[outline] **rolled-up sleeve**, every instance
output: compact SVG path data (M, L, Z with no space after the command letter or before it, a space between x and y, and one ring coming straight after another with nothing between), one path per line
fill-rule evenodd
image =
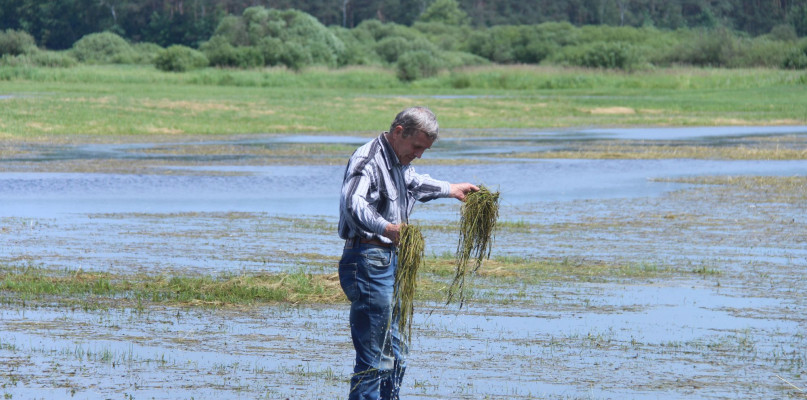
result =
M418 201L424 202L439 198L450 197L450 182L439 180L431 178L428 174L419 174L415 172L414 168L410 166L407 169L405 174L407 187L409 192Z

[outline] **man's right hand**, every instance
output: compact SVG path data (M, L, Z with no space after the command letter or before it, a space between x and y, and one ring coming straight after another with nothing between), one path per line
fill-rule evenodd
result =
M400 238L400 232L402 225L400 224L388 224L385 229L383 235L391 240L393 244L397 246L399 242Z

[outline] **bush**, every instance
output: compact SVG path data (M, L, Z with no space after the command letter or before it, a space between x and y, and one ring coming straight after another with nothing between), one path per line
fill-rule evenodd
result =
M802 40L802 45L792 48L786 55L782 63L782 68L791 69L807 69L807 40Z
M294 42L288 42L284 44L284 48L280 62L294 71L300 71L304 67L311 64L311 56L307 49L301 44Z
M639 59L631 45L620 42L598 42L590 44L570 47L565 49L554 58L554 61L563 64L592 68L619 69L630 70L636 67L639 63Z
M73 45L72 50L73 55L78 61L88 63L111 64L109 63L121 64L132 63L136 57L133 49L127 41L116 34L109 32L95 33L84 36Z
M788 51L792 47L792 43L770 40L763 36L752 39L739 40L734 54L728 65L730 67L766 67L777 68L781 66Z
M442 66L439 60L431 52L420 50L415 51L410 51L403 54L398 58L396 66L397 74L398 78L403 81L413 81L418 79L431 77L437 74Z
M792 25L786 24L781 24L773 27L767 36L772 40L783 41L794 41L798 39L798 36L796 30Z
M212 37L210 40L202 44L199 48L208 59L211 66L232 67L237 65L238 61L237 49L229 42L225 36L218 35Z
M13 56L35 52L37 49L35 41L31 35L24 31L19 31L8 29L4 31L0 31L0 55L4 55L8 54Z
M400 37L387 37L378 42L375 47L376 53L384 60L389 63L395 63L401 55L408 52L423 51L432 54L437 54L439 51L436 46L424 38L418 38L414 40L410 40Z
M145 42L143 43L137 43L131 46L134 52L133 62L137 64L153 64L157 56L164 48L158 44Z
M219 63L219 57L215 57L214 65L227 65L240 66L239 63L252 66L257 59L255 54L261 54L265 63L272 64L278 60L294 69L299 69L306 65L313 64L336 66L345 48L344 43L312 16L301 11L269 9L259 6L246 8L240 17L225 17L219 25L213 38L221 37L223 41L236 48L251 48L255 50L237 50L244 53L232 55L232 51L216 43L217 50L221 50L220 55L226 63ZM282 53L278 51L274 42L266 42L265 39L276 39L284 44Z
M698 30L691 32L697 36L689 40L684 40L673 50L670 56L671 61L674 62L699 66L720 67L726 67L730 65L738 50L739 45L735 36L726 29L722 28L713 30Z
M205 55L199 51L193 49L182 45L172 45L159 53L155 60L155 67L163 71L182 72L205 67L210 63Z
M373 49L376 41L365 31L360 31L355 29L351 30L341 27L330 27L331 32L344 43L344 50L340 55L337 61L338 66L355 65L380 65L381 61L377 54Z
M27 67L39 67L66 68L75 66L77 62L74 58L63 52L43 51L35 51L27 54L22 54L15 56L8 54L4 54L0 60L0 65Z

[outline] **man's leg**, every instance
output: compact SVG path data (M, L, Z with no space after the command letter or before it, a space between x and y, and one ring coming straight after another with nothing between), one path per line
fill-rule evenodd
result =
M349 254L346 249L339 267L340 282L351 303L350 317L351 333L356 355L354 374L351 380L349 400L369 399L376 400L381 398L381 381L391 375L395 368L395 356L392 343L392 304L395 266L393 252L388 249L375 246L360 245Z

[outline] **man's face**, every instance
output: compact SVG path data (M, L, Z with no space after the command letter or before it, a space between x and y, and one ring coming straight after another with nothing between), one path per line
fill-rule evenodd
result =
M425 151L431 147L434 141L427 136L424 132L421 131L403 138L403 128L398 126L392 133L390 142L401 164L408 165L415 159L421 157Z

